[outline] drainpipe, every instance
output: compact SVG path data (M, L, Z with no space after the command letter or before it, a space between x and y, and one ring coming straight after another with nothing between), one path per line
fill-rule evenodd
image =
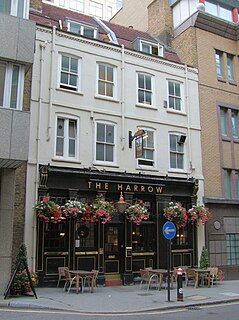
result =
M48 114L48 118L47 137L47 141L49 141L51 137L51 128L52 130L51 121L52 108L53 94L53 76L54 68L55 50L55 44L56 30L56 26L53 26L52 36L51 53L51 58L50 73L50 77L49 96L49 103Z
M191 142L191 138L190 121L190 108L188 98L189 89L188 78L188 68L186 64L185 66L185 80L186 84L185 89L186 89L185 96L186 103L187 121L187 134L188 144L187 152L188 150L189 168L189 174L193 173L192 172L192 153L191 146L192 148Z
M121 126L121 147L123 151L125 147L125 49L123 44L121 47L122 49L121 54L122 52L121 59L121 123L122 121Z

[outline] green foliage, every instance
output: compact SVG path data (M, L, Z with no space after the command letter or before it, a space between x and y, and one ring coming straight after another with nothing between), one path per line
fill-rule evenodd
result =
M209 259L208 251L206 247L204 246L202 250L200 261L200 268L205 269L209 267L210 266Z

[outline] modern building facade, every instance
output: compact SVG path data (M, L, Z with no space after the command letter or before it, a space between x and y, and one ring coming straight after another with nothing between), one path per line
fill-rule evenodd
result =
M25 197L26 165L28 153L30 122L30 101L31 79L31 71L34 55L35 23L28 20L29 6L29 1L1 1L0 8L0 29L1 35L0 58L0 132L1 136L0 153L0 264L0 294L3 293L10 279L12 264L20 245L24 240L25 206Z
M147 14L148 18L147 25L149 31L157 37L175 49L184 62L197 68L199 72L199 83L200 113L202 133L202 145L203 173L205 181L205 191L204 202L206 206L210 207L214 215L211 223L207 225L206 244L209 250L211 265L220 266L224 271L227 279L238 278L239 256L238 248L239 244L239 181L238 177L239 167L239 148L238 114L239 110L238 93L238 87L239 81L237 72L238 66L238 18L239 2L234 0L222 1L201 0L197 1L166 1L144 1L148 6ZM137 24L134 19L130 20L130 10L135 10L132 6L132 1L124 1L125 13L123 8L112 21L126 25L132 24L143 26L141 19L145 16L145 12L138 16ZM127 20L124 18L127 13Z
M201 133L199 109L197 69L181 63L177 55L147 33L127 28L74 12L42 3L41 9L30 11L30 19L36 22L36 36L31 103L32 118L30 147L27 171L26 218L25 238L33 267L40 275L41 280L47 282L56 280L58 266L67 266L72 269L98 269L102 278L106 281L132 279L131 275L146 266L167 267L166 240L162 232L162 227L166 220L163 216L163 209L171 201L179 201L188 209L198 201L202 202L204 186L201 159ZM138 225L128 221L124 214L118 214L107 224L95 223L84 224L74 220L54 224L37 220L33 208L35 201L47 195L58 204L63 205L69 199L94 201L98 194L103 194L106 200L118 201L121 193L129 204L142 199L150 211L150 218ZM196 265L204 240L204 226L197 228L188 223L185 228L179 228L172 245L172 265ZM134 135L139 127L146 133L144 141L145 148L142 154L136 158Z
M120 8L123 1L111 0L57 0L43 0L44 3L55 5L53 6L58 6L65 9L72 10L76 12L92 16L95 16L101 19L106 20L110 20L116 13Z

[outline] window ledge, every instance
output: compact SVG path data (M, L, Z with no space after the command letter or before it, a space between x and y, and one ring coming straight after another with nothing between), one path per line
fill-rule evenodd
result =
M232 140L227 136L222 135L222 141L225 141L230 142Z
M160 171L155 168L150 166L139 165L141 166L137 166L136 169L136 170L141 171L147 171L158 172Z
M229 84L234 86L238 86L237 85L236 81L232 80L229 80Z
M57 91L62 91L63 92L70 93L78 95L82 95L83 97L83 93L81 92L68 89L60 88L56 88Z
M95 162L94 161L93 166L109 167L113 168L111 167L115 168L119 168L119 166L113 163L112 164L107 162Z
M180 115L184 116L187 116L187 114L183 111L176 110L167 108L167 113L171 113Z
M76 160L63 158L59 158L53 157L52 160L54 162L59 162L70 163L81 164L81 162Z
M94 98L96 99L110 101L111 102L118 103L121 102L117 99L110 97L98 95L95 95Z
M144 108L153 110L157 110L159 109L155 106L146 104L136 103L136 107Z
M220 82L226 83L227 82L224 78L220 77L217 77L217 80Z
M183 174L188 174L188 172L183 169L175 169L177 168L173 169L171 167L168 171L168 173L172 173Z

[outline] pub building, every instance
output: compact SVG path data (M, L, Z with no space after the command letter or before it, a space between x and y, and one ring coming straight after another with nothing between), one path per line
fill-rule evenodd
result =
M74 269L90 270L95 269L99 270L99 276L98 281L103 285L130 284L141 268L149 267L158 268L167 268L167 241L162 232L163 224L167 221L163 214L163 210L172 201L180 202L187 210L195 204L197 199L198 181L193 178L188 179L153 176L140 173L135 174L126 172L113 172L101 171L95 168L83 169L74 169L47 165L49 166L40 166L40 182L38 190L39 200L47 194L56 204L63 205L67 200L94 201L97 195L102 194L106 200L113 201L116 208L121 194L121 202L125 203L125 208L136 200L142 200L150 213L148 220L143 221L138 225L128 220L123 212L117 212L110 221L104 224L99 222L85 224L73 219L67 219L55 224L37 220L37 257L36 268L41 282L45 284L55 283L58 278L58 266L65 266ZM176 236L171 240L171 268L181 265L195 266L198 261L197 253L198 247L197 228L188 222L185 228L177 228Z

